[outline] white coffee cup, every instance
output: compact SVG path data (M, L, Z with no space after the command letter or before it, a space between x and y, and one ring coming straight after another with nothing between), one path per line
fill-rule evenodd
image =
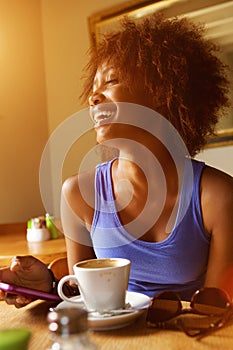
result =
M73 266L74 274L65 276L59 281L58 288L58 294L62 299L71 303L80 302L80 300L76 298L68 298L63 292L63 284L69 280L74 282L78 285L81 296L87 310L101 312L104 310L120 309L125 307L125 298L128 285L130 270L130 260L121 258L108 258L104 259L94 259L82 261L77 263Z

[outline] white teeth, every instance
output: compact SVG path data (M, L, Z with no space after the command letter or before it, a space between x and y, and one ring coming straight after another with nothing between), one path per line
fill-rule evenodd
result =
M97 111L94 115L94 121L96 122L100 122L98 121L106 119L110 117L111 117L112 113L111 111Z

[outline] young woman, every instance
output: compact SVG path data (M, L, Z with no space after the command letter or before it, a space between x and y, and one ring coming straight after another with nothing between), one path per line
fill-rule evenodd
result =
M64 182L61 202L63 227L66 238L68 262L71 274L73 264L83 259L110 257L126 257L132 261L129 290L144 293L150 296L164 290L173 290L179 293L182 299L189 300L195 291L204 286L216 287L226 290L233 298L233 224L232 220L233 200L232 176L192 159L202 149L220 117L229 105L228 94L229 85L224 64L217 57L217 47L203 37L203 30L186 19L166 19L159 15L153 15L137 23L125 18L119 31L106 35L98 46L92 48L82 97L84 101L89 100L90 111L97 137L97 142L118 149L119 156L96 167L95 171L74 176ZM45 265L33 257L16 257L10 267L0 270L0 280L51 292L52 278ZM19 308L32 300L17 296L10 296L2 294L2 298Z

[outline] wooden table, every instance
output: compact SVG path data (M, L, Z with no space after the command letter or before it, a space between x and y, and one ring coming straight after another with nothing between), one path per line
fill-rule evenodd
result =
M41 242L28 242L26 238L26 226L20 226L20 231L18 228L19 226L12 226L12 229L9 229L0 231L0 268L9 264L13 256L18 255L32 255L43 261L44 263L48 264L54 259L66 256L66 249L65 240L62 235L57 239L53 239Z
M90 331L90 338L98 345L100 350L190 350L233 350L233 324L226 327L198 341L185 335L183 332L172 330L146 328L145 323L145 313L129 326L116 330L97 332ZM13 306L7 306L4 302L0 302L0 312L1 318L0 329L27 327L31 332L31 337L29 345L29 350L46 350L49 348L50 338L46 319L48 310L51 305L46 302L37 301L21 309L17 309Z

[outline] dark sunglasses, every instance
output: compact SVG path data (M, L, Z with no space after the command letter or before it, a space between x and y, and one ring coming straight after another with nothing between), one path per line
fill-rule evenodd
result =
M209 317L204 328L199 326L197 327L188 325L184 319L179 318L172 324L177 328L183 330L188 336L200 338L212 332L225 326L228 321L233 317L233 306L229 297L226 292L217 288L209 288L205 287L195 292L191 299L190 308L183 308L181 300L177 293L170 291L161 292L152 298L152 302L148 310L146 322L148 327L166 328L167 322L180 315L189 313L201 315ZM218 317L217 321L213 322L209 319L212 317Z

